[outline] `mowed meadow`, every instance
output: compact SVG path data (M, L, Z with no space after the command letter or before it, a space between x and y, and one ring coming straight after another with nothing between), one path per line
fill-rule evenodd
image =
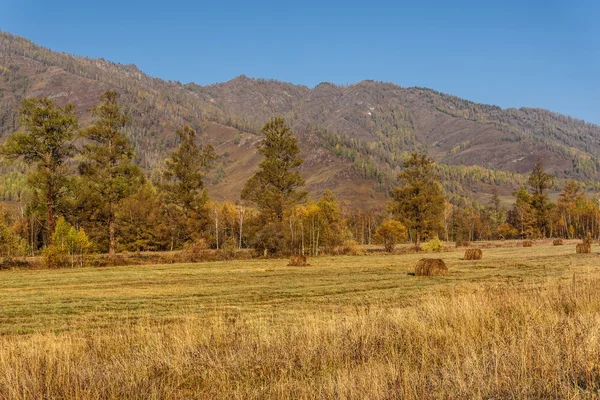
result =
M530 248L514 247L485 248L483 260L464 262L461 248L439 254L450 268L448 276L418 277L412 275L416 262L427 254L315 257L307 267L287 267L287 260L277 259L181 264L50 270L16 270L0 271L0 399L43 398L246 398L343 398L364 399L419 398L596 398L600 390L600 248L594 244L592 254L575 254L575 243L552 247L548 242Z

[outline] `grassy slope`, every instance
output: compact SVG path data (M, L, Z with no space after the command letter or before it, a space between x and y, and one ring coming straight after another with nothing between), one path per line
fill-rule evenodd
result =
M600 333L599 254L575 255L573 243L562 247L502 248L484 249L484 261L461 261L462 250L441 254L452 272L446 277L422 278L409 275L419 255L312 258L312 267L287 268L285 259L47 271L4 271L0 275L0 398L57 397L149 398L154 397L326 398L337 397L355 398L490 397L585 397L600 389L600 353L597 339Z

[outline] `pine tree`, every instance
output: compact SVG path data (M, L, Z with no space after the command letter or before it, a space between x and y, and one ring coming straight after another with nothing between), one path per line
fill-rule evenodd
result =
M516 200L512 210L509 216L509 220L514 227L518 230L521 238L528 238L534 236L535 216L535 211L531 205L531 196L527 191L523 185L518 190L512 194L516 197Z
M390 210L407 228L415 232L415 245L419 246L422 237L426 234L433 236L443 229L442 220L445 204L445 198L435 168L433 160L425 154L412 153L404 162L404 169L398 176L399 186L390 192L393 201L388 205Z
M291 129L285 125L284 118L274 118L263 126L262 132L265 137L259 146L259 153L263 155L264 159L259 165L259 169L246 183L242 192L242 199L254 202L268 221L282 221L285 211L300 201L306 196L306 192L299 190L305 183L299 173L294 171L304 162L298 157L300 149Z
M88 142L83 148L82 153L84 160L79 166L80 173L85 179L86 184L97 200L96 219L106 226L109 243L108 248L110 257L116 253L116 213L120 202L135 191L142 179L142 175L138 168L133 162L134 154L128 139L122 132L128 122L128 118L121 110L117 102L117 92L107 91L101 97L101 103L92 109L94 120L93 125L84 130L82 135Z
M187 125L176 132L181 141L178 147L165 162L165 168L162 174L162 180L159 185L165 196L165 202L170 208L171 217L177 222L175 229L179 230L180 236L183 240L187 240L196 232L201 231L207 220L206 206L208 198L204 185L204 180L216 157L212 146L199 146L196 142L197 132Z
M12 134L0 149L0 154L10 160L20 159L34 168L28 177L29 183L45 202L47 220L48 242L51 243L54 230L54 215L57 204L66 191L70 172L66 162L77 152L72 142L75 136L78 125L75 109L70 103L63 107L56 106L51 99L43 98L29 98L22 101L19 113L19 123L25 128L25 132L19 132Z
M535 211L536 217L536 226L540 233L545 237L550 233L551 228L550 213L553 205L546 191L551 188L553 184L554 177L544 171L541 159L538 159L530 176L528 182L528 184L532 192L531 197L531 205Z

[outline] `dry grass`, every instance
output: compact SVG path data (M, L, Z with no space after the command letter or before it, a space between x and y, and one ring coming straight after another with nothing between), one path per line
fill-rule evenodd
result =
M308 265L306 256L302 255L295 254L290 257L290 262L289 260L288 266L310 266Z
M588 243L578 243L576 247L576 253L579 254L587 254L591 253L591 245Z
M486 250L486 261L462 261L460 251L440 254L450 269L449 275L424 279L409 275L419 255L314 258L311 268L286 267L287 260L270 260L53 271L5 271L0 274L0 329L0 398L285 398L293 399L324 398L377 399L402 398L593 398L600 390L600 270L596 254L576 255L566 246L549 246L530 249L504 248Z
M483 254L481 249L469 249L465 251L464 260L481 260Z
M415 265L415 276L433 276L444 275L448 273L448 269L443 260L441 259L422 259Z

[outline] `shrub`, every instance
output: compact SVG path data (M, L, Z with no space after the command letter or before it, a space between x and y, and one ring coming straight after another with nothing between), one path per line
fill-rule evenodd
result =
M52 244L43 250L43 256L45 264L49 268L59 268L67 266L69 262L68 253L66 248L62 246L56 244Z
M389 219L382 222L377 229L375 238L376 242L383 244L386 251L388 252L392 252L396 244L406 240L407 238L407 231L405 227L399 221Z
M209 247L208 242L203 238L199 238L193 242L186 244L181 254L183 262L196 262L204 260L206 257L206 251Z
M337 247L336 252L337 254L350 255L359 255L363 254L362 250L360 246L356 241L352 239L349 239L344 241L342 245Z
M441 241L437 236L425 243L421 246L422 250L423 250L427 252L443 252L445 248L445 245L443 241Z
M250 241L250 245L256 250L257 254L267 256L270 254L277 254L285 251L286 247L286 239L284 234L286 226L279 222L273 222L264 225L255 232Z
M236 248L237 248L235 240L233 237L228 237L223 244L221 249L218 252L219 258L225 260L227 260L234 259L236 255Z

